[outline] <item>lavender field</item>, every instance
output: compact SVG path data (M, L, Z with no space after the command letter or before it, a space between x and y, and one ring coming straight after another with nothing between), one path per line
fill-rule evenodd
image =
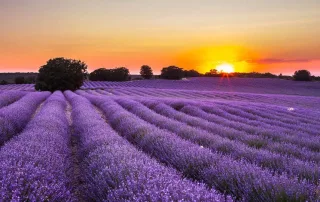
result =
M174 80L163 80L159 79L155 80L137 80L126 82L94 82L88 81L83 84L82 89L86 90L91 89L101 89L124 88L151 88L155 89L178 90L214 91L231 92L255 93L260 94L264 93L271 94L297 95L310 96L315 96L320 97L320 82L296 82L291 80L287 80L263 78L198 78L190 78L188 79L178 81ZM12 84L10 85L0 85L0 90L17 90L34 91L34 84L24 84L20 85Z
M87 82L80 91L34 92L32 84L0 86L0 197L2 201L247 201L320 201L320 84L316 82L298 82L268 79L240 79L220 80L216 78L201 78L181 81L150 80L125 82Z

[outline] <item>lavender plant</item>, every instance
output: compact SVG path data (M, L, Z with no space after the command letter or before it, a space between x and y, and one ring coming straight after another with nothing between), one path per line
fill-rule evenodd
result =
M317 197L315 186L303 181L299 181L295 179L290 179L284 175L274 175L252 164L241 161L236 161L227 156L222 155L183 140L177 137L173 134L155 127L126 111L112 100L90 95L83 92L78 91L78 93L86 97L103 111L107 119L115 130L127 139L145 152L155 157L162 162L172 166L183 173L187 177L203 181L221 191L225 191L237 198L241 198L248 201L264 201L281 200L290 201L313 200Z
M73 107L72 114L73 122L75 129L75 134L78 134L80 142L79 147L79 156L81 164L82 177L83 185L81 189L85 201L224 201L225 199L214 190L207 190L203 184L193 183L181 177L176 171L160 164L132 146L131 144L116 133L95 110L88 100L69 91L64 93L70 101Z
M69 139L68 132L68 122L65 115L66 102L62 93L57 91L47 99L41 110L31 122L26 127L20 134L5 144L0 151L0 198L4 201L71 201L75 199L70 192L69 180L66 173L69 168L68 160L70 153L68 146ZM47 96L49 94L31 94L39 99Z
M0 108L4 107L16 101L28 93L24 92L25 91L6 91L1 94L0 95Z
M32 116L41 102L42 102L51 94L49 93L43 92L45 93L30 93L28 94L18 101L6 107L0 109L0 145L1 145L23 129L29 121Z
M320 172L319 165L312 162L306 162L290 157L277 154L261 149L251 148L239 142L220 137L219 135L213 134L198 128L191 127L186 124L165 117L152 111L138 102L124 99L117 99L117 102L126 109L136 115L140 118L153 124L159 127L170 131L185 139L196 143L200 145L211 149L215 151L230 155L236 159L241 159L261 166L280 173L285 172L293 177L297 176L302 179L306 179L316 184L319 182ZM173 113L169 108L170 113Z

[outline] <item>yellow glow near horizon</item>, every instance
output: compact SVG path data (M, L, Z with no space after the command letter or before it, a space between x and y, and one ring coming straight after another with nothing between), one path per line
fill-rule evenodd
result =
M232 73L236 70L234 70L234 65L233 65L229 63L224 63L220 64L216 66L216 70L219 72L226 73Z
M220 46L211 46L196 48L191 49L181 53L182 54L177 55L175 62L178 66L184 67L188 69L194 69L202 73L206 73L213 69L215 69L219 66L226 63L232 66L233 69L232 72L243 72L252 71L252 65L245 60L253 60L259 58L258 53L252 51L243 47L239 46L234 46L228 45L224 46ZM231 69L228 66L227 69Z

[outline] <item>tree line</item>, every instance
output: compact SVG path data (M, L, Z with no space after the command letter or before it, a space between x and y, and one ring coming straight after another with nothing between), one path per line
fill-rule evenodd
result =
M60 58L55 58L47 61L47 63L40 67L37 77L27 77L19 76L15 78L15 84L31 83L35 83L36 90L44 91L67 90L75 90L80 88L83 84L84 80L99 81L127 81L132 79L129 70L125 67L119 67L111 69L100 68L90 73L87 72L87 65L83 62L79 60ZM160 76L155 76L151 67L147 65L143 65L140 69L140 74L143 79L147 79L158 78L172 80L178 80L187 77L222 77L227 75L214 69L213 69L203 75L195 70L185 70L182 68L175 66L170 66L162 68ZM310 72L306 70L297 70L292 77L290 76L276 75L269 73L259 73L255 72L247 73L230 73L226 76L233 77L258 78L269 78L292 79L298 81L307 81L316 80L320 81L320 77L312 76ZM3 80L0 84L4 85L8 83Z

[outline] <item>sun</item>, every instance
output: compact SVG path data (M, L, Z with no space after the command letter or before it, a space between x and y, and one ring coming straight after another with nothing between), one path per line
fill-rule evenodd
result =
M227 63L224 63L220 64L216 66L216 70L219 72L226 73L230 74L228 73L233 73L234 71L234 65Z

